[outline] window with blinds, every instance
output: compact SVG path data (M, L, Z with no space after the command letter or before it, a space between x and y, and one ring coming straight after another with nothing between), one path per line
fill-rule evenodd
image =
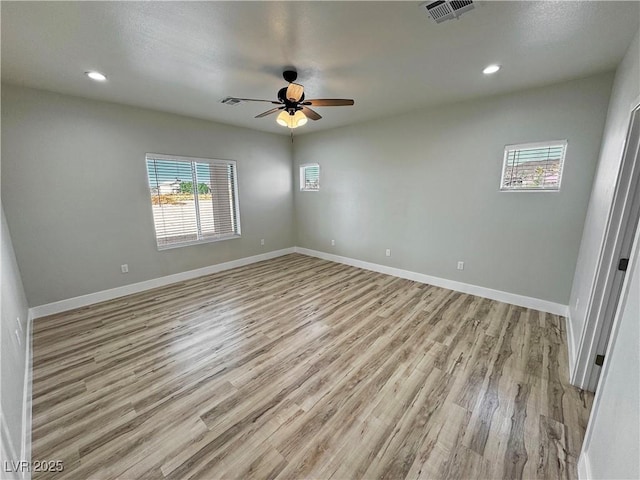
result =
M146 161L156 238L158 249L162 249L233 238L240 236L240 219L239 215L236 162L232 161L162 155L158 154L146 154Z
M566 140L555 141L514 145L507 145L505 149L500 190L505 191L559 191L560 187L567 144Z
M319 186L320 174L320 168L318 164L306 164L300 166L300 191L319 191L320 185Z

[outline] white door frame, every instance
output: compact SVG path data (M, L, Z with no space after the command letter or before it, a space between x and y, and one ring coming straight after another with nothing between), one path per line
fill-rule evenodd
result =
M593 436L593 430L600 412L600 408L602 401L602 388L596 392L587 427L578 462L578 477L581 479L587 479L591 478L590 466L588 458ZM638 292L631 292L631 274L638 273L629 270L625 277L609 340L609 346L614 346L619 335L619 329L622 315L623 315L629 296ZM636 260L640 253L640 225L638 225L634 237L630 258L629 267L632 269L636 264ZM602 368L602 376L604 382L610 370L610 359L605 358L604 364Z
M595 365L596 355L604 355L606 349L622 288L624 273L618 271L618 262L620 258L629 258L640 211L640 96L633 104L630 110L627 135L623 151L623 155L614 193L614 197L607 224L593 284L587 306L585 323L577 349L575 366L570 379L571 383L583 389L595 391L601 370L600 366Z

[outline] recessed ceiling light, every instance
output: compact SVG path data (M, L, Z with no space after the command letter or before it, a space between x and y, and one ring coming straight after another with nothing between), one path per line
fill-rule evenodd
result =
M103 74L99 72L95 71L88 71L84 73L91 79L97 81L106 81L107 77Z
M486 74L491 74L495 73L500 70L501 66L496 64L491 64L493 65L489 65L483 69L483 73Z

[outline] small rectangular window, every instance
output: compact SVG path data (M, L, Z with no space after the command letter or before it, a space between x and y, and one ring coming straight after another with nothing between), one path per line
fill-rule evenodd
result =
M300 166L300 191L319 191L320 169L318 164L306 164Z
M158 154L146 154L146 161L155 232L158 249L163 249L239 237L240 233L236 162L232 161L162 155Z
M567 140L510 145L505 147L500 191L559 191L560 187L567 144Z

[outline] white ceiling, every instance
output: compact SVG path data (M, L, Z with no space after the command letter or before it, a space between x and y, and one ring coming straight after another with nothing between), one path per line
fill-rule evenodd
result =
M275 124L275 116L259 119L252 118L270 106L258 103L230 106L219 103L226 96L275 99L277 90L286 85L280 74L286 65L296 66L308 98L355 98L355 107L316 108L324 118L298 129L297 134L329 128L437 104L542 85L613 69L622 57L640 23L640 2L482 2L459 19L434 25L416 2L1 2L2 81L11 83L182 114L287 135L288 130ZM82 72L94 69L107 74L108 83L89 81ZM480 70L489 63L503 64L501 72L485 77Z

